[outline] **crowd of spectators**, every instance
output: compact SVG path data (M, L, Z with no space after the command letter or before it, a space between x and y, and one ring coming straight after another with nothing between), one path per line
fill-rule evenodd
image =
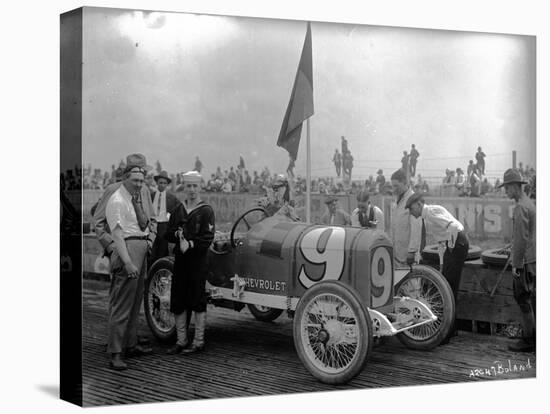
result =
M461 196L468 197L491 196L505 196L503 190L499 189L500 179L492 184L485 175L485 156L479 147L476 156L477 163L470 160L466 173L459 167L453 170L447 169L440 185L435 185L432 190L426 179L416 172L416 159L418 155L414 155L415 160L411 163L410 152L405 166L408 170L411 186L414 190L428 196ZM197 155L194 165L195 170L202 172L203 176L202 188L204 192L265 194L279 172L271 172L267 166L259 171L255 170L250 173L241 155L235 166L223 169L219 165L210 176L201 171L205 168ZM328 195L356 194L360 191L366 191L370 194L392 195L391 182L385 178L383 170L379 168L375 178L372 174L365 180L350 180L344 178L344 171L338 176L313 177L311 181L311 192ZM76 167L61 174L61 190L102 190L122 175L125 165L122 159L118 166L112 164L110 172L88 166L81 169ZM532 198L536 198L536 173L534 167L524 166L520 161L518 169L528 183L525 187L525 192ZM295 196L306 192L306 177L292 175ZM156 185L154 176L163 170L158 160L154 169L146 177L145 183L153 190ZM183 190L182 173L171 174L171 190L177 192ZM344 143L344 149L348 150Z

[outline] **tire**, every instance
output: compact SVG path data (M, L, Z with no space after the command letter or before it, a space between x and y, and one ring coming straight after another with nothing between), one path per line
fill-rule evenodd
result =
M307 370L316 378L325 384L345 384L361 372L371 351L373 341L371 320L358 295L349 286L337 281L327 281L316 284L307 290L301 298L295 312L293 327L294 344L299 358Z
M496 249L489 249L482 252L481 257L484 264L493 265L503 267L506 263L508 259L510 253L510 249L504 248L500 248Z
M263 322L270 322L276 319L282 314L283 310L277 309L256 305L249 304L248 306L249 310L256 319Z
M434 262L439 263L438 244L433 244L435 245L430 245L426 246L422 252L422 259L428 262ZM475 245L469 246L468 254L466 260L467 261L475 260L479 259L482 255L482 251L480 247Z
M176 333L174 316L170 311L170 290L174 266L174 259L171 257L166 257L156 260L149 271L144 290L144 310L148 326L155 337L162 342L173 342L176 338Z
M432 311L439 319L435 321L397 334L398 339L406 346L411 349L422 350L431 350L440 344L442 340L446 338L452 328L455 317L455 303L453 293L447 281L442 274L430 267L419 265L413 267L412 271L395 286L395 296L407 296L421 301L425 304L429 306Z

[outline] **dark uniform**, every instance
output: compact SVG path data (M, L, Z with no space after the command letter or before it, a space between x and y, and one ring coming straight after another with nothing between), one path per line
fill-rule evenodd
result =
M207 271L206 255L208 248L213 241L215 230L215 216L211 206L202 201L189 213L183 204L179 205L169 219L168 230L165 236L168 241L176 244L174 251L175 253L174 274L171 287L171 312L179 314L185 311L205 312L207 301L205 290ZM179 241L176 237L176 232L179 227L183 228L183 232L186 239L193 242L193 247L182 253L179 247Z

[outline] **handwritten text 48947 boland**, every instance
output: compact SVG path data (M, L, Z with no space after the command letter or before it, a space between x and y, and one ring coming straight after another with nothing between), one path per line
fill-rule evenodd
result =
M506 364L499 361L495 361L492 366L485 368L470 369L469 378L480 377L489 377L527 371L533 368L529 358L526 363L520 364L512 363L509 359Z

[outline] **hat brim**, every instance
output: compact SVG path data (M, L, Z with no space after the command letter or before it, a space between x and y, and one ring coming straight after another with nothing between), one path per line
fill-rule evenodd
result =
M517 183L518 184L528 184L528 182L524 181L519 181L513 180L515 181L511 181L505 182L503 183L498 186L497 187L497 188L501 188L505 186L505 185Z
M162 178L163 179L164 179L168 180L168 184L169 184L173 181L169 178L164 176L158 175L156 176L154 176L154 178L155 182L159 182L157 181Z
M146 172L146 174L152 170L153 168L152 166L146 165L142 167L142 166L137 165L133 165L131 166L126 166L124 170L124 174L128 172L132 169L138 167L142 169Z

